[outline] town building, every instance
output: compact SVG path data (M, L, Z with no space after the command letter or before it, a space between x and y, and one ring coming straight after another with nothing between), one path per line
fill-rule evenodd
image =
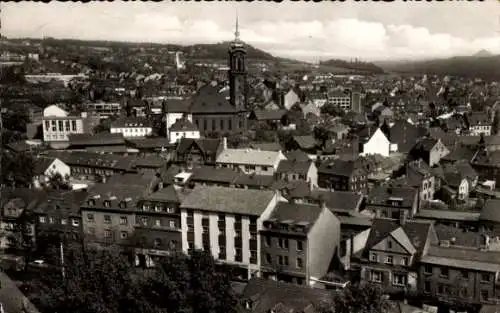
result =
M114 134L119 133L123 134L123 136L127 138L134 137L145 137L151 135L153 131L153 127L151 121L146 118L136 117L126 117L117 120L111 123L110 128L110 133Z
M309 286L314 285L317 280L321 280L327 273L333 256L337 254L340 241L340 220L322 203L321 205L280 202L276 206L268 218L263 221L263 228L261 232L262 248L261 259L263 277L283 281Z
M408 218L412 218L417 213L419 206L419 193L417 189L410 187L402 187L388 186L380 185L382 186L377 186L370 190L366 203L366 210L372 213L377 217L395 219L399 219L403 217Z
M83 112L79 115L73 115L55 105L52 105L45 108L43 112L43 116L42 120L43 124L43 139L47 142L63 142L69 140L68 135L71 134L79 134L92 132L94 126L98 125L98 118L92 115L88 116L86 112Z
M57 158L51 157L46 157L40 156L34 159L35 164L34 169L33 184L35 188L38 188L46 185L54 175L60 175L63 180L69 179L71 172L71 168L66 164Z
M263 221L267 220L279 199L278 194L273 191L206 186L197 186L186 196L181 205L182 250L186 253L194 249L202 249L210 252L219 261L234 266L238 276L242 279L248 279L253 276L260 276L261 259L261 246L260 233Z
M182 138L195 139L200 139L200 132L196 126L186 117L188 116L184 116L177 120L169 129L168 135L170 144L178 143Z
M181 138L175 150L176 157L175 158L177 163L186 165L190 167L201 165L215 165L217 157L220 153L227 141L219 139L211 139L205 138L199 139Z
M323 188L344 191L363 191L367 190L367 174L364 169L356 161L332 160L327 160L320 165L318 169L318 187Z

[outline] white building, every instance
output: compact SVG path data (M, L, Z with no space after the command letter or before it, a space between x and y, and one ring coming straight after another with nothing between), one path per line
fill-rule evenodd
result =
M349 111L351 108L351 96L348 94L341 92L336 92L328 94L328 99L327 101L328 103L340 108L345 111Z
M38 188L45 184L49 181L51 177L57 174L61 175L62 178L66 180L70 178L71 171L70 167L59 159L58 158L44 157L39 157L34 160L35 164L33 182L35 188Z
M284 95L283 104L284 108L288 110L289 110L296 104L300 102L300 99L296 92L292 89L291 89Z
M44 109L42 121L43 121L43 138L45 142L64 141L68 141L68 134L81 134L87 132L89 127L87 113L84 112L79 115L71 115L66 111L55 105L50 105Z
M169 141L172 144L178 142L181 138L198 139L200 138L200 132L196 126L191 121L186 118L188 117L184 117L177 120L170 128L168 133Z
M187 253L194 249L202 249L210 252L217 260L234 266L240 269L242 278L249 278L255 275L260 275L261 256L260 255L261 247L260 232L263 228L262 221L268 219L280 198L277 192L266 190L242 189L210 186L196 186L193 190L184 200L181 205L181 226L183 251Z
M131 118L126 118L120 119L112 123L110 127L110 133L122 133L124 137L128 138L133 137L145 137L152 134L153 130L152 123L148 120L144 118L139 118L133 117Z
M169 130L176 121L184 117L191 122L193 122L192 118L192 114L190 113L189 106L189 102L184 99L166 99L164 104L164 108L163 108L165 116L165 121L167 133L169 132Z
M228 149L226 138L223 138L223 149L217 158L216 162L216 166L220 168L232 168L247 174L268 175L275 175L281 160L285 160L286 158L281 151L268 151L252 149Z
M377 129L371 136L366 143L363 144L363 151L359 154L363 156L368 155L378 154L385 157L389 156L391 149L391 144L389 140L385 134L384 134L380 128Z

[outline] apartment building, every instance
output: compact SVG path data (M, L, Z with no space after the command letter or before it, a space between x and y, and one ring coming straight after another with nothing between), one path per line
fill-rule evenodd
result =
M107 118L111 116L117 116L120 114L121 110L121 104L118 102L94 102L92 103L87 103L86 105L87 111L95 112L100 118Z
M43 128L43 139L47 142L56 142L69 141L68 134L76 134L89 133L98 123L98 117L91 115L89 116L85 111L78 115L71 114L55 105L51 105L44 109L42 118Z
M110 127L110 133L122 133L124 137L130 138L133 137L145 137L151 135L153 131L153 129L151 121L145 118L135 117L127 117L118 120L112 123Z
M320 280L327 274L330 263L333 257L338 251L340 240L340 220L324 205L302 204L279 202L268 218L263 221L263 228L261 232L262 247L261 260L263 276L267 278L294 283L301 285L314 285L315 281Z
M182 249L186 254L195 249L202 249L209 252L219 261L234 266L237 276L242 279L247 279L251 277L260 275L261 255L260 257L261 245L259 232L263 229L262 222L267 220L279 199L279 195L273 191L265 190L245 189L198 185L186 196L180 207L181 213Z
M417 213L419 206L419 193L417 189L410 187L380 186L375 186L369 193L366 203L366 210L378 217L384 218L399 219L404 216L411 218Z
M351 97L348 93L340 92L333 92L328 94L328 96L327 103L331 104L340 108L345 111L349 111L351 108L351 101L352 101Z

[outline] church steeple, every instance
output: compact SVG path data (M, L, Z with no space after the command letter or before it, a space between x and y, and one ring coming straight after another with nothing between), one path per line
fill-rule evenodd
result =
M239 28L238 13L236 13L236 17L235 30L235 34L234 32L235 37L235 41L239 41L239 37L240 33L239 32Z
M246 56L247 52L244 44L240 39L239 19L237 12L236 14L235 23L234 40L230 43L228 51L229 55L229 76L230 98L230 102L239 112L243 112L247 106L247 84L246 79L247 75L246 60Z

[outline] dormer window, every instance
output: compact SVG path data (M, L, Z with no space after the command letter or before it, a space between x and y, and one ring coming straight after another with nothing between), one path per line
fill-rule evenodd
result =
M250 300L246 300L244 303L246 311L247 310L251 310L252 308L252 301Z
M111 205L111 204L110 200L105 200L104 202L104 206L109 208Z
M94 199L90 199L89 201L88 199L88 205L90 206L94 206L95 204L95 200Z

